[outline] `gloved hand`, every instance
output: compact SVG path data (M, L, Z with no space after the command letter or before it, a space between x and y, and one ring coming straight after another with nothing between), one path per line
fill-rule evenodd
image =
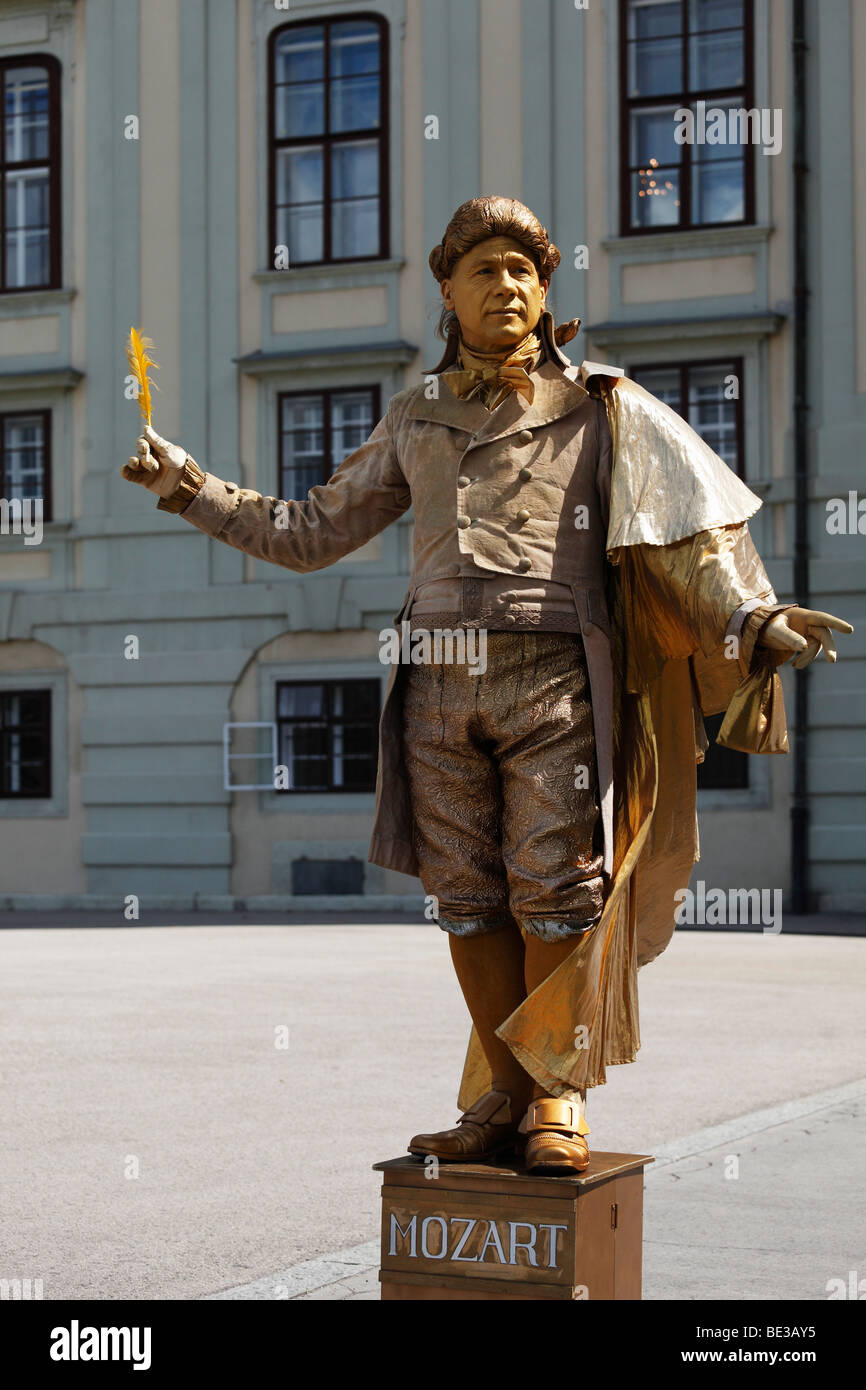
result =
M162 438L150 426L146 426L143 433L136 441L137 455L131 456L121 470L123 477L129 481L139 483L163 498L171 496L181 479L187 454L185 449Z
M776 615L763 629L758 638L759 644L769 648L798 653L791 662L792 667L802 669L810 664L822 649L828 662L836 662L837 652L831 628L846 634L853 633L853 626L846 621L826 613L796 606Z

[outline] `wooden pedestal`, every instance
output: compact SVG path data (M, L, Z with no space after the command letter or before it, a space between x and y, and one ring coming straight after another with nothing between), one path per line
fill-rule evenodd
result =
M654 1160L645 1155L592 1153L589 1169L575 1177L529 1175L518 1161L481 1164L438 1163L409 1156L376 1163L373 1169L383 1172L381 1270L382 1300L562 1299L625 1300L641 1298L643 1166Z

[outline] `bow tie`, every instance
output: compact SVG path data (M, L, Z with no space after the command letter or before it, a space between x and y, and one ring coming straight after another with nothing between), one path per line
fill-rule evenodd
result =
M447 373L448 386L459 399L471 399L478 395L491 411L513 391L520 393L530 405L534 398L535 387L527 369L533 361L540 346L538 338L533 336L504 361L487 363L462 349L460 361L479 362L478 366L465 366Z

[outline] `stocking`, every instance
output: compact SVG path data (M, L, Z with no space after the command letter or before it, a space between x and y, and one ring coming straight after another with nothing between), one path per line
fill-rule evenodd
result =
M524 975L524 944L519 928L515 925L498 931L470 937L449 934L451 956L464 997L493 1076L492 1089L504 1091L513 1097L515 1112L526 1108L532 1095L532 1079L520 1065L507 1045L496 1036L495 1030L523 1001L526 995Z
M575 948L578 938L572 937L553 943L548 943L535 936L527 935L525 943L525 979L526 995L531 994L568 956ZM565 1097L580 1106L580 1112L585 1120L586 1116L585 1104L586 1096L585 1088L568 1093ZM540 1084L535 1083L531 1099L537 1099L549 1094Z

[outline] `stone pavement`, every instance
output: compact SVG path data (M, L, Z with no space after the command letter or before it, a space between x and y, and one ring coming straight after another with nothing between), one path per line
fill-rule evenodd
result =
M851 1269L866 1280L866 1236L859 1155L866 1137L866 1080L745 1115L660 1147L646 1172L644 1206L644 1300L826 1300L829 1281L840 1279L849 1287ZM212 1299L379 1300L379 1241L372 1241L294 1266L270 1278L205 1297Z
M403 1153L409 1134L452 1124L469 1023L442 932L432 925L315 925L0 929L0 1189L4 1205L0 1279L42 1278L45 1299L204 1298L261 1285L260 1298L372 1298L380 1180L371 1163ZM610 1068L607 1084L589 1093L590 1142L600 1149L657 1155L647 1180L647 1297L823 1297L828 1279L866 1271L862 1202L851 1186L863 1167L859 1091L831 1094L866 1078L863 1012L866 937L680 931L662 957L640 972L642 1050L636 1064ZM730 1154L739 1155L739 1177L727 1177Z

